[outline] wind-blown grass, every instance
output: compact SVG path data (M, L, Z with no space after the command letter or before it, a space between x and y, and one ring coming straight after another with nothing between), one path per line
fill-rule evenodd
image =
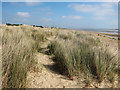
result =
M38 28L34 28L30 26L20 26L16 27L8 26L1 26L2 28L2 74L3 78L2 83L3 88L16 88L25 87L26 80L27 74L27 72L31 69L36 67L36 63L37 63L34 57L35 55L35 51L39 49L40 49L41 43L41 42L45 41L47 37L51 35L51 32L47 32Z
M75 32L71 31L57 30L47 30L43 28L43 29L37 27L25 26L2 26L2 76L3 76L2 83L3 88L18 88L25 87L26 82L27 72L31 69L36 67L36 63L37 63L34 57L35 57L35 51L40 49L41 47L42 42L46 41L50 36L56 35L56 39L52 41L51 42L48 47L50 49L50 53L55 55L55 58L56 62L60 68L61 72L67 75L71 78L73 76L83 73L87 76L89 74L90 74L94 77L98 77L96 78L101 82L102 82L104 78L105 78L112 82L114 81L114 77L116 68L116 60L115 55L114 55L109 51L109 47L107 46L103 46L101 45L101 41L98 37L97 39L93 34L87 33L89 34ZM86 80L87 84L89 81Z
M109 47L101 46L100 39L88 34L79 33L75 34L75 33L70 36L68 33L68 36L64 34L64 31L62 36L60 32L60 36L59 34L55 41L51 41L51 42L48 47L50 50L50 52L54 54L56 62L61 70L60 71L65 74L69 75L70 78L75 75L77 75L81 73L81 72L85 73L86 76L88 72L89 73L93 75L93 77L96 76L99 82L102 82L104 78L108 78L110 81L114 81L114 74L116 67L115 57L109 50L108 51ZM62 38L64 37L70 37L68 38Z

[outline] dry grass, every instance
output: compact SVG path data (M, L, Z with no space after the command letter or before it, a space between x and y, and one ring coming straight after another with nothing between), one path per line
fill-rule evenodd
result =
M48 30L45 28L42 29L38 27L24 26L1 26L2 30L2 77L3 75L2 86L5 88L18 88L25 87L27 72L31 69L36 67L35 53L37 49L38 51L41 47L42 42L46 41L48 37L55 35L57 35L56 36L55 40L51 41L51 42L48 47L50 49L50 53L55 55L55 60L58 65L60 68L61 72L67 75L72 79L72 77L76 75L79 76L82 72L87 77L90 75L95 79L96 79L100 82L101 82L105 79L111 81L109 82L114 82L114 77L116 73L117 64L116 62L117 60L115 54L112 54L112 53L109 46L105 44L102 44L101 40L94 35L93 33L87 32L81 32L66 30L53 30L55 29ZM86 83L89 84L89 79L90 78L86 78Z
M24 87L25 85L27 74L28 70L29 70L36 67L36 63L37 63L35 59L34 58L35 54L34 54L36 50L38 50L40 47L41 42L45 41L47 38L48 37L52 35L52 32L50 32L46 30L40 30L40 28L34 28L30 26L13 26L15 27L9 26L1 26L2 30L2 71L3 77L2 84L3 88L17 88Z
M68 76L72 79L73 76L78 75L82 73L84 73L86 77L91 74L94 78L98 79L99 82L101 82L105 79L107 79L111 82L114 82L114 75L116 74L117 62L116 55L113 55L111 51L110 50L109 51L110 47L106 45L101 43L100 39L98 38L93 34L89 33L85 33L81 32L82 33L76 32L72 32L74 31L69 32L69 33L65 31L61 31L63 32L58 32L57 37L55 40L51 41L51 42L48 47L50 49L50 53L54 54L56 62L61 70L60 71L65 74L70 75ZM87 80L88 78L85 80Z

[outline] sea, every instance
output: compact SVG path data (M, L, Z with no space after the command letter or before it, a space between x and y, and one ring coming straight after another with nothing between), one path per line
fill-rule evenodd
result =
M103 33L114 34L120 34L120 30L118 29L75 29L78 30L90 31Z
M120 32L117 30L106 30L108 31L103 31L100 33L104 33L115 34L120 34Z

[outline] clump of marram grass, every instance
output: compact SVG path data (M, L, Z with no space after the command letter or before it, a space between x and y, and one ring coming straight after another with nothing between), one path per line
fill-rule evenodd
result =
M40 41L42 41L42 42L46 40L46 35L45 34L38 31L36 31L32 33L32 36L35 41L35 49L40 49L40 43L41 45Z
M31 37L26 37L26 36L23 32L23 31L14 30L10 30L8 31L3 29L2 36L2 50L3 48L2 55L2 61L3 77L2 86L5 88L11 88L16 87L14 88L20 87L24 87L25 82L27 74L27 72L32 65L34 65L35 61L33 57L33 50L34 42Z
M62 38L66 40L67 39L72 39L73 34L71 32L67 32L63 33L59 31L59 32L58 36L57 34L58 38Z
M50 52L54 54L56 62L60 68L60 70L61 72L66 74L70 76L70 78L75 75L77 75L81 73L82 72L86 74L86 73L90 73L94 76L96 76L100 83L101 82L102 82L104 78L111 78L112 81L114 77L114 71L116 67L115 57L110 53L106 47L104 48L103 46L99 46L100 40L99 38L96 38L87 34L81 34L83 33L79 34L78 34L70 39L69 38L65 39L61 37L60 38L58 34L58 36L55 40L50 43L48 47L50 50ZM109 74L112 72L113 72L113 74ZM63 35L64 37L64 34Z
M35 50L39 49L41 45L41 41L42 42L46 40L46 37L50 36L52 32L45 31L43 30L39 30L39 28L34 28L30 26L1 26L2 30L2 77L3 75L2 86L4 88L18 88L25 87L26 77L27 77L27 73L31 68L35 68L36 66L35 64L37 63L34 57Z

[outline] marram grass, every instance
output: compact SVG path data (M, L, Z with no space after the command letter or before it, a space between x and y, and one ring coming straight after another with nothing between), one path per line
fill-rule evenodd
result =
M56 63L57 63L59 67L61 72L68 75L71 79L72 76L78 75L83 72L86 76L89 73L93 75L93 77L97 77L98 81L101 82L105 79L107 79L112 82L114 81L115 70L117 66L116 61L115 55L114 55L109 51L109 47L101 46L101 42L99 38L95 38L94 36L88 34L80 33L75 33L70 35L69 33L67 34L63 32L63 34L62 35L60 31L60 36L58 32L58 37L49 44L48 48L50 49L50 53L54 54L55 56Z
M52 35L52 32L49 32L44 30L40 30L40 28L34 28L30 26L1 26L2 30L2 77L3 75L2 83L2 87L5 88L18 88L25 87L26 84L27 72L34 67L36 67L36 64L37 62L34 57L35 57L35 51L41 48L41 42L45 41L48 36Z

